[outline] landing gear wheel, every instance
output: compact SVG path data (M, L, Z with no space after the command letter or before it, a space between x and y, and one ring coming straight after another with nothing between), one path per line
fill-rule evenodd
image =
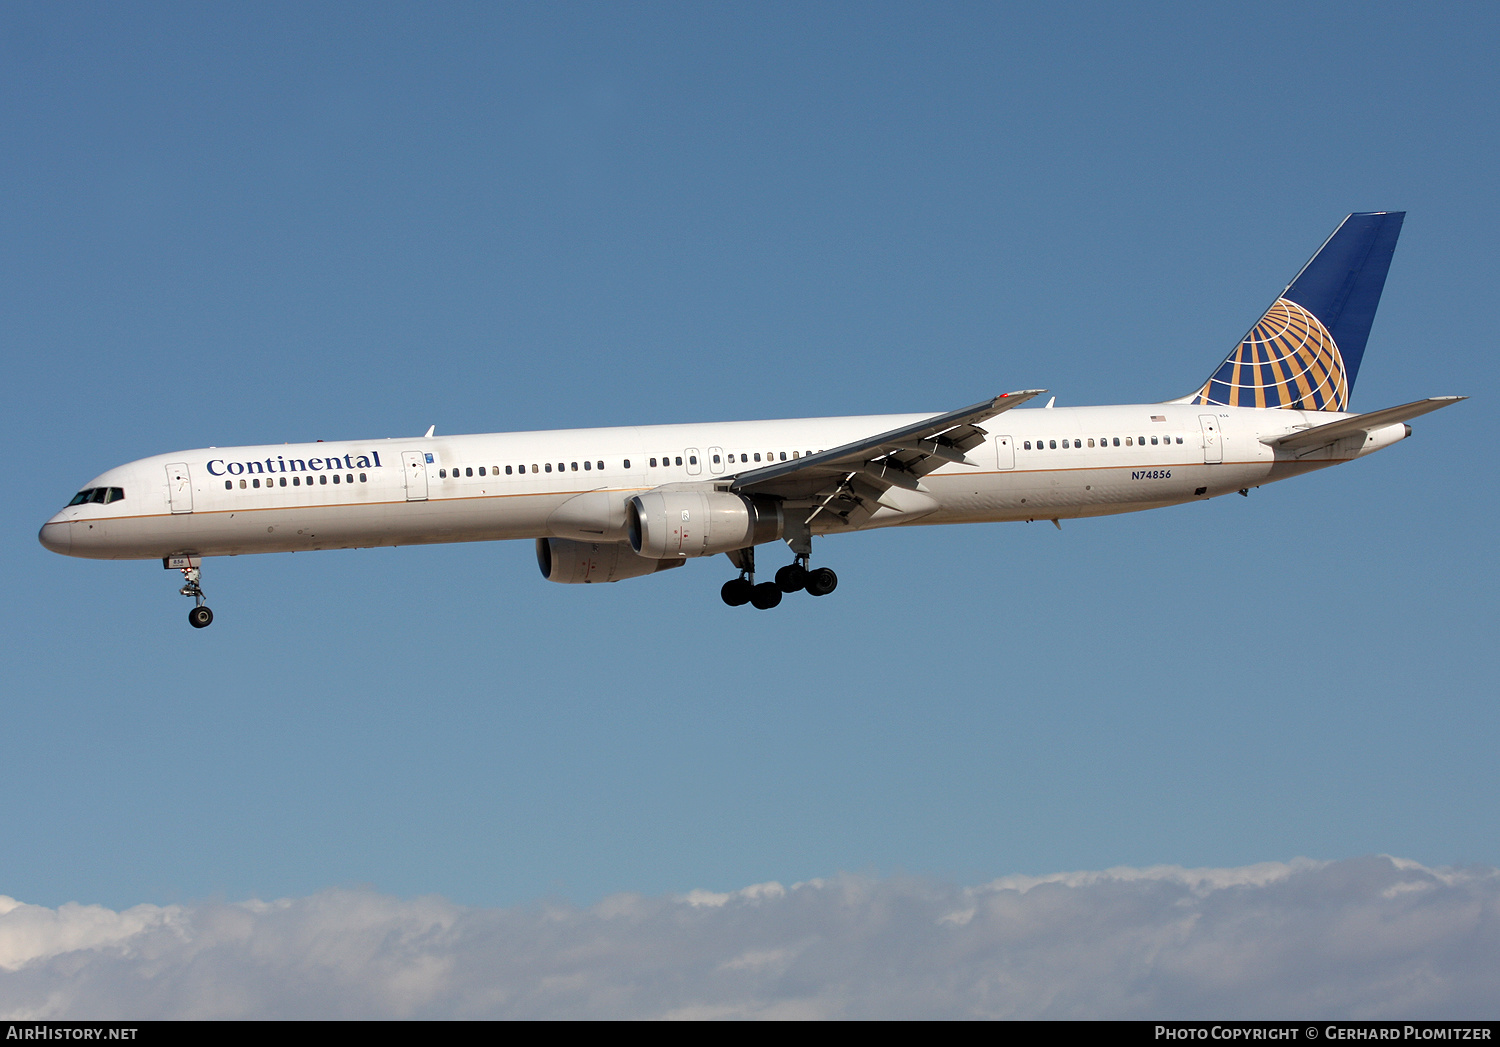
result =
M775 583L781 592L789 594L804 589L806 585L808 573L800 563L793 563L783 567L776 572Z
M758 609L769 609L778 605L782 599L782 592L775 582L766 582L754 586L750 601Z
M213 612L206 606L197 606L189 611L188 620L193 627L201 629L209 625L213 620Z
M751 601L754 587L746 578L735 578L725 583L721 589L721 597L728 606L740 606Z
M808 573L805 584L806 591L812 596L822 596L830 594L836 589L838 582L837 576L834 571L828 568L821 568Z

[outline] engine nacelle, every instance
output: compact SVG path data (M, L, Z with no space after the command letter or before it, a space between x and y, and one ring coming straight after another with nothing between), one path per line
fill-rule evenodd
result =
M539 568L546 580L566 584L612 582L650 574L682 565L683 559L657 560L639 556L623 543L597 542L581 542L557 538L537 538L536 551Z
M627 531L630 547L641 556L656 560L708 556L773 541L783 536L784 522L780 502L774 499L703 490L666 490L649 492L632 497L627 504Z

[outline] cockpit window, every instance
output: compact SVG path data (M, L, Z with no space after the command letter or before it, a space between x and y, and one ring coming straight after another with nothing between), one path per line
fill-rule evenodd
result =
M77 493L67 505L72 506L92 503L97 504L107 504L123 500L125 496L123 488L88 488Z

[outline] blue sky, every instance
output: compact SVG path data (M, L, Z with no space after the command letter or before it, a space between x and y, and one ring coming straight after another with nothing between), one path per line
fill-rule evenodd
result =
M4 689L0 893L43 907L302 897L341 887L483 907L716 890L821 877L913 875L956 884L1120 866L1232 867L1388 853L1433 867L1497 864L1495 472L1486 437L1493 430L1497 21L1493 5L815 5L9 5L0 14L1 348L12 492L4 502ZM1352 403L1362 411L1446 393L1474 399L1416 423L1414 439L1369 459L1231 499L1108 520L879 532L819 542L816 559L839 570L839 592L758 614L719 603L726 560L600 588L549 586L524 543L233 558L206 564L213 628L190 631L177 577L154 564L60 559L36 544L39 524L102 469L150 454L201 446L641 423L950 409L1011 388L1048 387L1062 405L1166 400L1199 385L1347 211L1409 211Z

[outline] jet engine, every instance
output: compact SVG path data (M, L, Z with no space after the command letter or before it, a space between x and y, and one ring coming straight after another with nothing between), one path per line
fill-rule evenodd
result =
M662 490L644 493L630 499L626 507L628 537L631 549L641 556L656 560L708 556L777 540L784 532L784 520L779 500L704 490Z
M558 538L537 538L536 551L539 568L547 580L564 584L581 583L612 582L650 574L682 565L682 559L663 560L640 557L623 543L597 542L582 542Z

